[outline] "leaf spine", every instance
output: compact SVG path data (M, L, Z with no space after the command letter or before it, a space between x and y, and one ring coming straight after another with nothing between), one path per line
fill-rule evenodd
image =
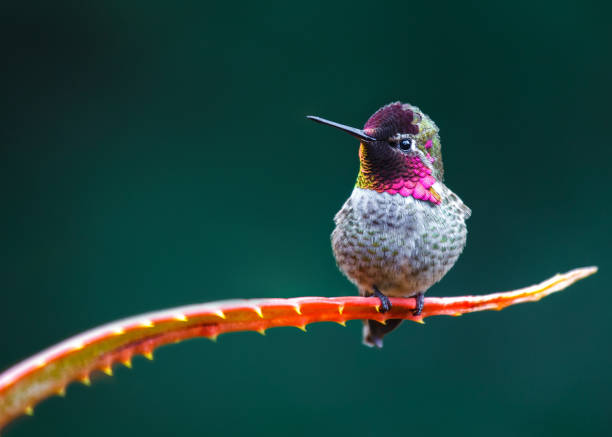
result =
M75 352L76 351L80 350L84 348L84 343L80 341L76 343L72 346L72 348Z

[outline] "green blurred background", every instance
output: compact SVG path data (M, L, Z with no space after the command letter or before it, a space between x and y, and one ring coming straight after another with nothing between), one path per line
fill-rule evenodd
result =
M454 318L431 318L425 326L408 323L387 339L381 351L361 346L360 323L310 325L308 335L291 328L271 330L265 338L251 332L222 336L217 344L199 339L159 350L153 363L136 357L133 369L117 368L115 378L99 377L90 388L71 384L66 399L52 398L36 408L36 417L19 420L5 433L10 436L246 435L467 435L478 436L603 435L610 431L612 383L610 256L610 117L611 83L610 9L587 2L328 2L87 2L80 4L5 2L1 8L2 72L0 266L2 300L0 369L71 335L121 317L165 307L231 298L352 295L356 290L336 269L329 244L333 216L352 189L358 169L356 140L306 120L303 115L316 114L359 127L381 105L399 99L419 105L441 128L447 184L473 209L467 248L454 269L429 294L438 296L501 291L524 286L577 266L599 264L601 273L539 303Z

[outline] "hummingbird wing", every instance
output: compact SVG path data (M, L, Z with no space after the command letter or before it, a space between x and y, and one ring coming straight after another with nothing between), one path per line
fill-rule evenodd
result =
M443 197L443 202L447 201L453 205L457 209L459 213L463 215L464 220L467 220L471 215L471 210L454 192L444 185L445 184L440 183L443 192L445 192L442 197Z

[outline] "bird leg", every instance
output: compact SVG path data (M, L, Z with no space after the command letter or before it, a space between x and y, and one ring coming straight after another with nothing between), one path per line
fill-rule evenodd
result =
M418 316L421 315L423 309L424 303L424 293L421 292L415 295L415 308L412 312L414 316Z
M373 288L373 292L375 297L376 297L380 300L381 304L380 311L381 313L385 313L389 311L392 307L392 305L388 297L385 295L374 285Z

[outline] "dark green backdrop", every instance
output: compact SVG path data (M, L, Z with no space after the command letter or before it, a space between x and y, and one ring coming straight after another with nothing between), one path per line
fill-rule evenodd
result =
M72 334L127 315L189 303L231 298L347 295L356 292L335 268L329 242L333 216L351 191L358 167L356 140L303 119L311 113L359 126L381 105L399 99L419 105L441 128L447 184L472 208L467 249L453 270L429 294L439 296L507 290L527 285L574 267L599 264L600 274L540 303L455 318L431 318L426 325L408 324L388 338L381 352L360 345L360 323L311 325L308 335L292 328L271 330L265 338L253 333L226 335L216 344L200 340L160 349L153 364L137 357L133 370L117 369L115 378L98 378L91 388L71 384L66 399L53 398L38 406L35 417L19 421L8 430L7 436L256 435L469 435L476 436L605 435L610 428L612 378L610 259L610 66L610 10L585 2L364 2L237 3L105 1L87 5L6 3L2 7L0 211L1 369Z

